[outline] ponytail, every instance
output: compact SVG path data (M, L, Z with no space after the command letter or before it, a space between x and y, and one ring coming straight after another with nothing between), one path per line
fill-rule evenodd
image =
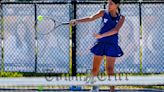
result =
M121 7L118 7L118 11L119 15L121 11L120 8Z

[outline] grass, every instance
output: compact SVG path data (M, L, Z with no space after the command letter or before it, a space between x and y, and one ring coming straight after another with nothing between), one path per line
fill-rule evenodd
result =
M23 77L23 74L18 72L0 72L0 77Z

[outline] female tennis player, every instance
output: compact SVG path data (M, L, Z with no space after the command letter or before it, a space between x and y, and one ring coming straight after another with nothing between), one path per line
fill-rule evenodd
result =
M93 59L92 76L95 77L98 75L100 66L103 58L106 56L106 71L109 77L110 76L114 74L114 69L115 61L117 57L121 57L123 55L123 51L122 50L118 44L118 33L124 22L125 18L124 16L120 14L120 7L119 9L120 0L108 0L108 8L103 10L100 10L95 14L91 16L78 19L71 20L70 23L73 27L74 26L79 23L86 22L94 21L95 20L99 18L102 18L102 21L103 25L98 34L95 33L93 34L94 36L97 40L97 44L91 48L91 51L94 55ZM98 86L94 86L91 91L94 92L96 92L100 89L99 88ZM111 92L114 92L114 86L111 86L110 89Z

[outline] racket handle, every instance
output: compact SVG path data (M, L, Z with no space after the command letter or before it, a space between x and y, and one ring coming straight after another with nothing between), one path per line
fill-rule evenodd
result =
M69 22L66 22L62 23L62 25L66 25L71 24Z

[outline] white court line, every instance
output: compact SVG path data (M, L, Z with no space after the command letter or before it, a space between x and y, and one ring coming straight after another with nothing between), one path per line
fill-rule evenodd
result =
M96 78L96 82L92 84L90 83L85 83L87 82L83 80L87 77L82 77L77 79L74 77L70 80L63 78L59 80L58 81L56 77L53 77L55 78L51 81L47 81L44 77L35 77L13 78L0 78L0 87L5 86L36 86L40 85L47 86L62 86L79 85L84 86L99 85L104 86L102 85L106 86L110 85L115 86L135 86L139 85L143 86L146 85L144 86L151 85L164 85L164 75L158 75L154 76L129 76L128 79L130 80L125 80L123 77L122 80L118 80L116 81L114 77L111 77L111 78L110 82L107 77L102 78L106 80L102 81L101 81Z

